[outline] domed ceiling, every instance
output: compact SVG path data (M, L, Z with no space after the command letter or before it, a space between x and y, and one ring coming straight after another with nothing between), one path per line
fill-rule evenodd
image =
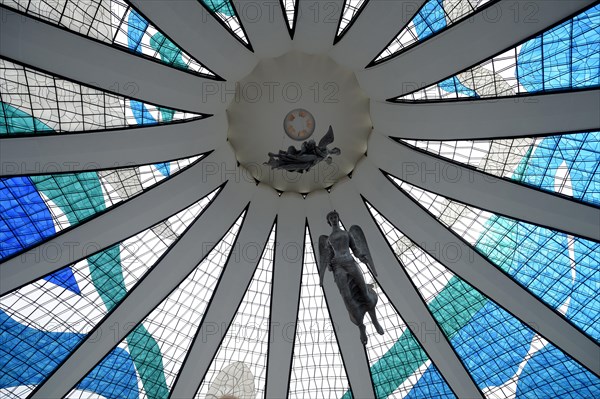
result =
M358 0L168 0L0 0L0 398L212 398L600 398L600 6L594 1ZM321 245L333 231L325 217L334 209L352 241L357 269L377 298L373 314L365 316L366 344L348 311ZM359 226L369 253L356 247Z

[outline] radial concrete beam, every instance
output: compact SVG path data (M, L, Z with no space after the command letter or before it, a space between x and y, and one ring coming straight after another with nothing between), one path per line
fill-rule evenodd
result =
M374 130L369 139L368 152L377 155L369 157L376 166L384 171L409 183L427 190L476 207L527 222L554 229L600 242L600 209L593 207L501 178L493 176L423 152L394 141Z
M342 13L344 4L344 0L332 0L328 1L316 0L297 0L298 13L297 15L292 45L296 50L311 54L321 54L330 50L333 45L339 23Z
M199 243L218 243L242 211L250 196L250 190L241 190L239 185L227 185L219 197L189 229L155 266L124 299L120 304L116 306L65 360L59 368L37 387L30 398L62 398L140 322L168 296L196 267L215 245L199 245ZM115 330L114 326L123 326Z
M456 24L449 29L393 58L363 71L357 73L357 77L364 90L374 99L383 100L399 96L442 80L491 57L498 53L563 20L593 3L593 0L554 1L542 0L521 1L515 0L500 0L482 12L474 14L468 22Z
M213 16L198 0L155 0L151 1L131 0L133 5L183 49L217 74L227 80L236 81L248 74L256 64L258 60L252 52L220 23L217 16Z
M437 248L450 245L457 250L451 261L438 251L429 251L430 255L443 264L450 270L483 293L575 359L597 374L600 372L600 346L584 334L556 312L543 303L476 252L459 237L445 227L391 183L369 160L365 159L355 170L352 179L360 192L364 193L366 200L370 203L395 226L398 226L405 235L425 249ZM537 206L542 206L543 202L538 202Z
M118 129L108 131L71 134L57 134L42 136L3 138L0 146L0 176L8 176L109 169L156 163L193 156L213 150L226 142L227 122L225 114L214 116L198 120L146 127Z
M421 140L446 140L481 139L511 137L526 137L534 135L600 129L600 90L586 90L573 92L484 100L440 102L427 104L419 103L394 103L371 100L371 117L375 129L393 137Z
M228 260L210 303L207 308L202 322L190 347L186 358L175 382L171 394L171 398L194 398L232 322L254 274L262 253L269 238L269 234L276 215L277 193L270 187L263 185L259 185L250 203L244 223L238 235L236 243L236 250L239 256L231 256ZM245 256L249 254L257 254L257 258ZM219 326L215 332L215 326Z
M280 0L249 1L245 0L233 0L233 3L255 53L259 57L275 57L283 54L291 49L292 43L284 13Z
M11 258L0 264L0 295L6 293L64 267L136 234L158 222L180 211L211 192L228 180L228 185L240 186L239 190L251 190L254 184L238 176L233 176L231 171L236 169L234 156L230 149L222 147L197 164L139 195L92 219L64 232L60 233L49 240L28 250L20 255Z
M361 70L373 60L414 16L426 0L369 0L362 11L353 22L351 28L347 30L340 40L330 51L331 57L339 63L353 70Z
M378 274L377 281L397 311L443 376L458 398L483 398L481 393L443 334L441 329L413 285L379 230L355 187L350 180L347 184L341 183L333 187L331 194L333 205L339 214L347 229L354 224L361 227L368 238L368 243ZM432 331L437 332L435 341L427 337ZM358 168L363 168L362 164L368 160L364 160Z
M305 204L300 194L294 193L283 193L278 204L278 223L275 252L272 283L270 342L268 354L265 398L284 398L288 397L290 376L292 365L301 281L303 254L305 219L304 208Z
M199 113L213 114L225 109L226 105L219 96L203 95L207 87L211 89L220 82L205 78L173 68L159 62L132 55L128 52L87 38L58 27L21 14L0 6L0 55L45 71L88 85L163 106ZM146 3L158 3L152 0Z

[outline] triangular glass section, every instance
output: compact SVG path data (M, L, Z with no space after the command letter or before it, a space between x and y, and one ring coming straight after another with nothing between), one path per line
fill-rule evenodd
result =
M81 132L128 128L200 119L205 115L191 113L142 102L131 98L113 94L39 71L5 59L0 59L0 137L27 134L46 134L72 132Z
M548 136L484 140L435 141L413 140L401 140L405 143L451 160L464 164L493 175L517 181L547 191L565 195L587 203L600 205L600 131L580 133L552 135Z
M365 347L371 365L370 369L376 395L378 399L393 397L416 399L427 397L444 398L457 398L452 391L409 328L378 284L368 268L353 254L354 259L361 271L367 284L371 284L378 297L378 301L375 310L378 320L384 331L383 335L378 335L368 314L364 319L368 335L368 341ZM351 399L347 396L343 399Z
M219 398L229 395L238 398L263 398L265 394L267 357L267 351L269 343L269 335L272 277L275 241L275 226L273 226L264 250L251 281L233 320L229 327L196 395L197 399L210 398L214 397Z
M345 0L343 10L337 32L336 37L339 38L345 33L350 24L358 15L366 4L368 0Z
M153 267L212 201L220 190L218 189L180 212L133 236L74 264L5 295L0 300L0 397L25 397L55 369L95 327ZM113 361L119 357L113 354ZM96 391L100 396L103 391Z
M235 7L233 5L230 0L200 0L209 10L215 14L233 35L234 35L245 44L249 46L249 43L242 26L236 13Z
M0 260L4 259L33 246L67 228L76 225L89 218L137 195L150 189L158 183L189 167L205 155L176 160L158 165L145 165L97 171L24 176L8 178L0 178ZM164 165L168 165L168 174L164 170Z
M167 399L175 380L198 328L233 247L245 216L245 210L224 237L173 292L154 309L130 334L85 377L76 386L66 397L70 399L85 399L91 390L105 398L136 398L143 397ZM113 360L117 355L121 361Z
M600 243L488 212L426 191L391 176L389 177L406 193L414 199L440 222L462 238L489 261L541 300L595 340L600 342L600 298L597 294L597 283L600 270Z
M482 9L483 5L490 4L498 0L427 0L412 19L400 32L393 40L374 60L374 64L384 61L400 53L419 42L437 34L454 24L462 21L466 19L476 12Z
M414 102L484 98L490 98L549 92L560 90L575 90L600 86L600 5L596 5L571 19L535 37L507 50L496 56L444 80L420 90L395 98L399 102Z
M557 348L446 268L402 233L367 203L368 208L382 232L445 335L477 385L487 398L548 397L572 397L591 398L600 396L600 378L594 375Z
M303 256L303 265L298 314L294 344L292 366L290 377L288 398L318 398L341 397L346 392L350 392L349 383L339 347L333 324L323 292L320 286L318 270L308 228L305 228L305 236Z
M146 19L125 0L70 0L52 1L30 0L2 0L1 4L15 9L42 20L115 47L124 49L150 58L170 66L189 72L214 77L213 73L188 54L184 52Z
M291 31L294 27L295 23L296 8L297 4L297 0L280 0L282 3L282 7L284 8L284 12L288 25L288 26Z

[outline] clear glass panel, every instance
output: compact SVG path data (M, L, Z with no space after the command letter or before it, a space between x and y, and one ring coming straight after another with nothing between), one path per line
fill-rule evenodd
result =
M106 357L66 397L70 399L82 399L87 397L86 391L93 391L97 387L105 387L107 398L167 398L193 339L196 333L233 246L245 215L245 211L221 240L206 257L167 298L163 301ZM125 361L115 363L109 358L116 350Z
M265 393L267 357L269 341L270 313L272 278L276 228L274 225L251 282L211 364L197 393L195 398L200 399L230 395L240 399L263 398Z
M337 34L337 37L341 36L346 30L350 24L357 15L366 4L367 0L345 0L344 4L344 8L342 14Z
M318 268L315 259L314 251L308 229L305 229L305 234L302 279L300 290L300 296L292 365L289 389L289 398L320 398L341 397L345 392L349 392L349 384L329 311L319 280Z

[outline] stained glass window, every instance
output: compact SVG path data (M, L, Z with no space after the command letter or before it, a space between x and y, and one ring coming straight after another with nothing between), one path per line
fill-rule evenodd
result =
M136 398L143 397L142 391L150 398L167 398L178 373L183 364L187 351L197 331L220 276L233 247L244 217L244 212L222 239L211 251L208 255L165 300L160 303L113 351L120 350L121 356L127 358L129 366L110 361L110 355L102 360L77 386L78 390L71 391L67 397L71 399L87 397L80 391L87 380L89 387L105 387L109 398Z
M397 229L371 206L367 204L381 231L392 248L434 317L473 379L487 398L539 397L595 397L600 395L600 379L587 370L539 335L446 268ZM565 372L560 375L552 375L552 370L559 368ZM531 384L537 379L545 381L545 385ZM545 364L546 368L534 368L537 362Z
M349 25L358 15L367 2L367 0L345 0L339 25L337 33L338 38L344 34L347 29Z
M289 398L319 398L340 397L349 389L349 385L335 332L334 327L320 283L315 256L309 232L305 229L302 278L298 315L289 388Z
M466 70L428 87L396 98L400 102L452 100L470 98L486 98L548 92L559 90L573 90L600 86L600 5L596 5L571 19L535 37L505 51L498 55Z
M296 6L297 0L282 0L283 5L285 12L286 19L289 27L289 29L293 29L295 22L295 18Z
M249 43L236 12L235 8L231 2L231 0L200 0L203 4L219 18L229 31L242 41L244 44L248 45Z
M44 73L11 61L0 58L0 135L43 134L90 131L144 126L168 123L179 121L201 119L203 115L180 111L143 102L130 98L110 93Z
M93 329L107 313L122 301L125 296L172 246L217 195L215 191L182 211L131 237L74 264L63 268L41 279L7 294L0 298L0 382L0 390L9 398L25 397L55 369L75 348ZM106 370L108 362L116 362L122 366L116 374L132 375L125 353L117 349L110 354L106 363L99 367L99 371ZM102 395L107 387L97 387L96 393ZM82 383L81 387L91 386L88 381Z
M569 134L489 140L430 141L416 140L401 140L408 144L435 154L476 168L493 175L510 179L551 192L559 193L591 204L600 205L600 131Z
M214 74L182 50L147 20L125 0L64 0L60 1L52 0L0 0L0 4L11 7L43 20L108 44L123 48L159 61L170 66L190 72L214 77Z
M492 3L498 0L427 0L412 19L400 32L394 39L376 58L375 63L381 62L390 58L398 54L407 48L442 31L454 24L462 21L481 9L483 5Z
M597 278L600 273L600 243L499 215L470 206L421 189L393 177L389 177L404 191L418 202L443 224L465 240L493 264L571 322L597 341L600 341L600 300L597 294Z
M197 156L154 165L145 165L96 171L24 176L0 179L0 260L33 246L67 228L78 224L118 203L129 199L149 189L157 183L190 166L199 160L202 156Z
M271 232L250 284L211 364L196 395L197 399L230 395L237 397L263 398L265 393L267 357L269 339L271 290L275 241L275 233L276 225ZM239 374L247 376L247 378L237 378ZM232 374L227 372L233 370Z

